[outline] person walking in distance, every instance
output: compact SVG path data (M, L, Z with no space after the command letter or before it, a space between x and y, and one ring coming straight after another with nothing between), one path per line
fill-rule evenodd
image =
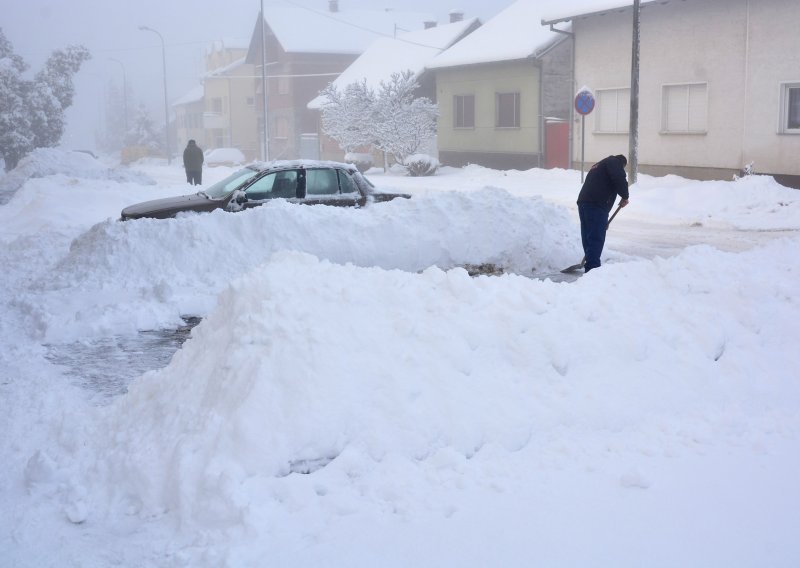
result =
M628 161L624 155L609 156L592 166L587 175L577 200L581 229L581 236L585 259L584 270L587 272L602 265L600 259L605 240L609 214L618 194L621 198L620 207L626 206L629 202L629 192L625 169Z
M202 184L202 168L204 161L204 156L200 147L196 144L195 140L189 140L183 154L183 162L186 173L187 182L194 185L198 185Z

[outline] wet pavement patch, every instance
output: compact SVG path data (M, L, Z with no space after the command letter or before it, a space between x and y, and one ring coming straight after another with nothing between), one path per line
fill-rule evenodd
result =
M185 316L183 325L175 329L149 330L130 335L114 336L100 339L74 342L66 344L47 344L47 359L52 363L63 367L65 376L72 380L74 384L86 389L95 403L101 405L107 404L114 398L127 392L129 383L147 371L164 368L169 362L174 354L190 336L192 328L200 322L201 318L192 316Z

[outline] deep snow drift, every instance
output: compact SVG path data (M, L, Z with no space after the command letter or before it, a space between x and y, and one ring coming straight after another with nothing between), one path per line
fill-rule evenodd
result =
M777 238L760 247L733 253L698 245L669 258L643 258L610 248L610 263L570 284L530 278L532 270L550 272L579 260L574 208L577 172L499 172L473 167L415 180L374 173L373 182L412 191L414 197L355 211L277 203L239 214L217 213L162 221L116 222L119 208L135 201L187 191L174 168L142 163L142 173L161 181L158 187L57 175L27 182L0 211L4 294L0 308L0 458L4 465L0 505L0 556L11 566L255 566L796 566L800 561L798 468L800 336L796 258L800 237ZM718 229L721 240L739 238L731 226L759 230L799 228L800 195L765 178L705 183L646 177L633 188L627 219L673 219L676 236L698 222ZM130 384L128 392L103 405L47 359L48 348L178 325L187 313L204 317L166 368L149 371ZM461 265L494 262L513 274L470 278ZM85 206L62 216L56 197L76 192ZM207 184L226 172L209 170Z

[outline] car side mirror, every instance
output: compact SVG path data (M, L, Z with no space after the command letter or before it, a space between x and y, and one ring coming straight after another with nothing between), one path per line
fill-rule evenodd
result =
M248 201L247 197L244 191L240 190L235 190L232 195L225 208L230 211L239 211L243 209L243 204Z

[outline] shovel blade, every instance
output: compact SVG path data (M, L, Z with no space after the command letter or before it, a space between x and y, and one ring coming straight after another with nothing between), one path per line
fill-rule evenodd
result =
M573 265L562 270L561 269L561 273L572 273L582 268L583 268L584 264L582 261L581 263Z

